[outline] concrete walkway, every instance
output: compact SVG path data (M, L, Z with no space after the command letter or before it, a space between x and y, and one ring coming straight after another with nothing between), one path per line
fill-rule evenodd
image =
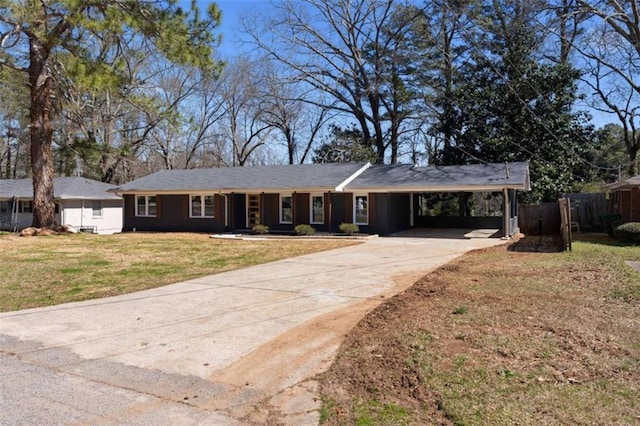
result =
M363 244L242 269L123 296L0 314L0 423L5 424L261 424L276 417L288 424L317 423L319 403L313 376L328 367L345 334L370 310L426 273L471 249L487 247L503 243L485 232L466 234L451 231L369 239Z

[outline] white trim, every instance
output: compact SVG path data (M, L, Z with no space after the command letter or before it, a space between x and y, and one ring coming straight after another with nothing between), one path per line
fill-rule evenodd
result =
M92 212L91 217L94 218L103 218L104 213L103 212L103 205L102 200L91 200L91 210ZM100 213L96 215L94 205L95 207L95 203L100 203L99 212Z
M503 191L503 202L504 206L503 216L504 238L509 238L511 234L510 233L510 211L511 213L508 189L506 187Z
M521 185L485 185L483 186L427 186L387 187L363 187L345 188L345 192L389 193L408 193L412 192L417 193L456 192L502 192L504 188L525 191L530 190L525 188Z
M293 224L294 199L293 195L290 193L280 193L279 196L279 223L282 224ZM283 198L287 198L286 197L290 198L291 221L285 221L283 218L283 209L282 204Z
M312 194L314 193L310 194L310 212L309 223L312 224L324 224L325 222L325 194ZM314 205L313 201L314 197L318 199L318 197L322 199L322 210L323 220L321 221L314 221Z
M372 165L369 161L365 165L350 176L337 186L335 189L336 192L344 192L344 188Z
M157 194L150 194L148 195L135 195L134 198L135 203L134 210L135 217L157 217L157 211L158 205ZM149 200L150 196L156 198L155 203L156 210L156 214L154 215L149 214ZM142 196L145 200L144 207L144 214L140 214L138 210L138 198Z
M195 219L208 219L215 218L215 195L210 193L208 194L189 194L189 217ZM201 197L200 215L193 215L193 208L192 197ZM214 212L210 216L205 214L206 206L205 197L213 197L213 203L212 207Z
M369 200L370 196L368 193L354 193L353 196L353 223L357 225L368 225L369 223L370 204ZM365 222L357 222L356 217L357 217L356 212L357 207L356 198L358 198L359 197L366 197L366 209L367 221Z

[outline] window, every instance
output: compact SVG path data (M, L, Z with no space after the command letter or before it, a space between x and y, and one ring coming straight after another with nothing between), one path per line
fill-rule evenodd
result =
M33 206L32 201L19 201L19 212L24 213L32 213L33 211Z
M149 217L155 217L157 214L157 203L155 195L150 195L146 196L136 196L136 216Z
M311 214L310 223L315 224L324 224L324 195L312 195L311 198Z
M214 195L190 195L190 217L200 218L214 218Z
M93 200L92 203L92 217L97 218L101 218L103 214L102 207L102 201L98 200Z
M368 195L354 195L354 224L360 224L364 225L368 224Z
M280 223L293 223L292 195L280 195Z

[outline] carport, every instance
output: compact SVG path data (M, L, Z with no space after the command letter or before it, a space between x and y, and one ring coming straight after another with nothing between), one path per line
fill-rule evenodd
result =
M376 226L388 233L414 227L441 228L489 228L500 229L504 237L510 237L519 231L518 218L517 191L530 191L529 165L525 162L498 163L452 166L435 166L423 167L394 165L371 167L365 171L346 187L352 193L364 192L375 195L374 201L377 219ZM438 197L442 200L457 202L458 215L451 214L452 209L433 206ZM485 204L486 208L479 214L469 208L470 200L476 200L476 204Z

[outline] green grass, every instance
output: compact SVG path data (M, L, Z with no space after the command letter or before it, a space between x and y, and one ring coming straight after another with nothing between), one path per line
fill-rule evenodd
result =
M357 401L354 406L355 420L355 426L397 425L406 425L411 424L411 417L407 409L392 403L381 403L376 400L373 399L365 401Z
M179 234L129 233L108 236L85 234L22 238L7 234L0 236L0 258L2 262L2 272L0 276L0 311L9 311L109 296L136 291L275 260L353 244L353 241L324 240L288 240L242 241L217 240L201 234Z
M392 409L399 414L390 424L440 424L430 413L436 413L456 425L533 424L637 424L640 414L640 274L624 263L629 260L640 260L640 248L619 244L609 237L598 235L582 235L573 243L573 252L555 253L511 252L502 247L470 253L428 276L376 312L384 312L384 321L375 315L362 321L366 329L355 329L349 345L342 348L337 362L323 377L331 378L331 389L350 389L350 394L322 394L360 424L386 424L381 415L384 405L390 401L402 401ZM421 391L414 394L401 386L401 378L413 371L418 375ZM366 347L374 348L385 364L384 371L368 357ZM341 424L335 418L326 423ZM423 297L428 288L431 297ZM358 388L359 381L367 383Z

